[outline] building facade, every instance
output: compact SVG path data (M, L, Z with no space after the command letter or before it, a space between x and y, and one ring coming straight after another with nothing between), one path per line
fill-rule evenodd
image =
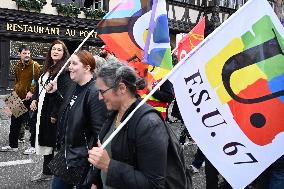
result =
M19 58L17 52L20 45L24 44L30 46L31 50L32 58L37 61L42 65L51 42L57 39L64 40L71 54L74 51L91 30L95 29L102 16L104 11L106 12L114 5L108 0L0 0L0 57L0 94L4 94L8 93L13 89L14 73L14 67ZM166 0L168 14L171 42L172 47L175 47L176 41L176 35L182 33L188 33L195 24L204 16L206 16L206 34L211 32L247 1L245 0ZM87 41L83 47L95 53L103 43L94 33ZM271 1L272 6L275 2Z

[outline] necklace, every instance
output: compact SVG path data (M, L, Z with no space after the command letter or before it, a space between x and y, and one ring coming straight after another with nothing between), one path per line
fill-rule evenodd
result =
M121 123L122 113L118 112L117 116L116 117L115 124L115 128L117 128Z
M121 123L122 116L124 115L124 114L128 109L136 100L137 99L130 99L125 105L124 103L124 107L119 110L121 111L118 111L115 122L116 129Z

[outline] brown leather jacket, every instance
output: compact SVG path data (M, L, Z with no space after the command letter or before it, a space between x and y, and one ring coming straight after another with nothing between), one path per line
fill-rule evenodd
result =
M18 61L15 67L15 85L14 89L15 91L21 99L24 99L29 91L33 93L35 92L36 88L36 84L34 83L32 83L33 77L36 82L38 80L40 72L40 65L36 62L31 59L27 62L29 63L23 63L20 59L19 63ZM33 65L34 67L34 77L33 74Z

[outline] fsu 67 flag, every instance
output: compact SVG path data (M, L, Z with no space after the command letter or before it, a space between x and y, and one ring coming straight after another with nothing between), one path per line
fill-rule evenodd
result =
M204 154L231 185L235 189L243 188L250 183L271 164L284 154L284 51L284 29L267 0L251 0L204 40L196 49L187 56L178 68L174 70L170 77L174 87L178 105L188 130Z

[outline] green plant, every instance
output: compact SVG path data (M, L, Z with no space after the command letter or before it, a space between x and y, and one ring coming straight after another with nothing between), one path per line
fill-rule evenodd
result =
M80 10L79 6L75 3L71 3L67 4L59 4L56 6L57 10L58 13L64 15L64 16L73 17L78 17L78 14L80 14Z
M44 5L43 0L15 0L15 1L19 8L20 7L21 7L29 11L33 9L37 11L38 12L40 12Z
M34 9L38 12L40 12L44 5L43 1L41 0L30 0L32 9Z
M83 10L84 14L85 12L86 17L89 17L95 19L100 19L104 17L106 13L107 12L101 9L94 9L90 8L86 8L84 9Z

